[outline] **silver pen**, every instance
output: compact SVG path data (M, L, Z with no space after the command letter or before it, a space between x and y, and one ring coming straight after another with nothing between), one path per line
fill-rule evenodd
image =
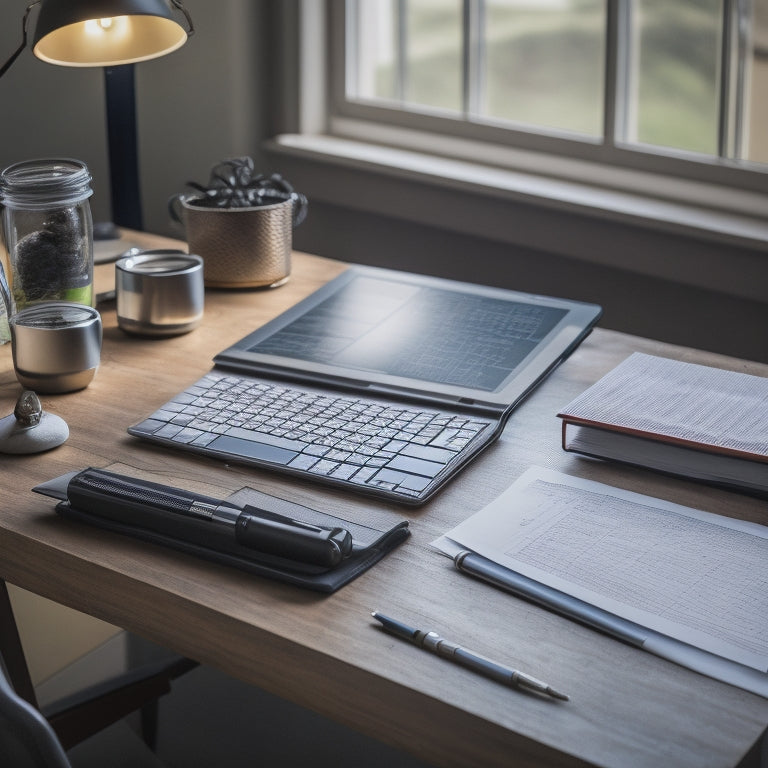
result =
M492 661L456 644L449 642L434 632L419 630L374 611L371 616L381 623L384 630L391 634L503 684L510 686L548 695L554 698L567 701L570 697L559 692L546 683L525 673L515 670Z

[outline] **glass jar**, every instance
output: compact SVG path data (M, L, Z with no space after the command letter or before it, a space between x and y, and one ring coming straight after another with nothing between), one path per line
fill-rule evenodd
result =
M28 306L49 301L66 301L94 307L93 270L93 227L89 199L92 193L90 172L84 163L69 159L37 159L17 163L0 172L0 196L3 207L3 227L8 258L12 309L14 313Z

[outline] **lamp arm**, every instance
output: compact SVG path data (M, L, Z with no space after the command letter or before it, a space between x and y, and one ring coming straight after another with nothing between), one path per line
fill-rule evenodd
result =
M31 10L36 6L40 4L41 0L36 0L28 6L25 12L22 23L22 42L20 46L5 63L0 69L0 77L2 77L10 68L27 45L27 23Z
M195 31L192 19L189 13L183 5L181 0L171 0L171 4L178 10L182 12L185 17L187 21L188 27L187 36L190 37L194 34Z

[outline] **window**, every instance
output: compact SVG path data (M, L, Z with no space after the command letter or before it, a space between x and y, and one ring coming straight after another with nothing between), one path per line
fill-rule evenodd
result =
M345 55L335 63L334 107L337 118L405 128L590 161L617 168L634 168L765 192L768 182L768 0L348 0L338 6L331 32Z

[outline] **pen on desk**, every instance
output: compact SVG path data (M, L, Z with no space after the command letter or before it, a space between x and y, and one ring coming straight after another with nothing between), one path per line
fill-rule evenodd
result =
M130 521L138 516L150 519L156 514L174 514L209 522L232 535L239 544L252 549L304 563L333 567L351 552L352 538L348 530L338 527L328 528L312 525L247 505L241 506L181 489L97 469L89 468L36 486L33 491L67 501L75 509L122 522Z
M410 642L422 648L503 684L548 695L554 698L567 701L570 697L559 692L546 683L525 673L501 665L441 637L435 632L416 629L375 611L371 615L381 623L384 630L397 637Z
M585 625L599 630L633 646L643 648L648 636L648 630L628 620L623 619L595 606L508 569L471 551L464 550L459 552L454 559L455 567L460 571L506 591L535 603Z

